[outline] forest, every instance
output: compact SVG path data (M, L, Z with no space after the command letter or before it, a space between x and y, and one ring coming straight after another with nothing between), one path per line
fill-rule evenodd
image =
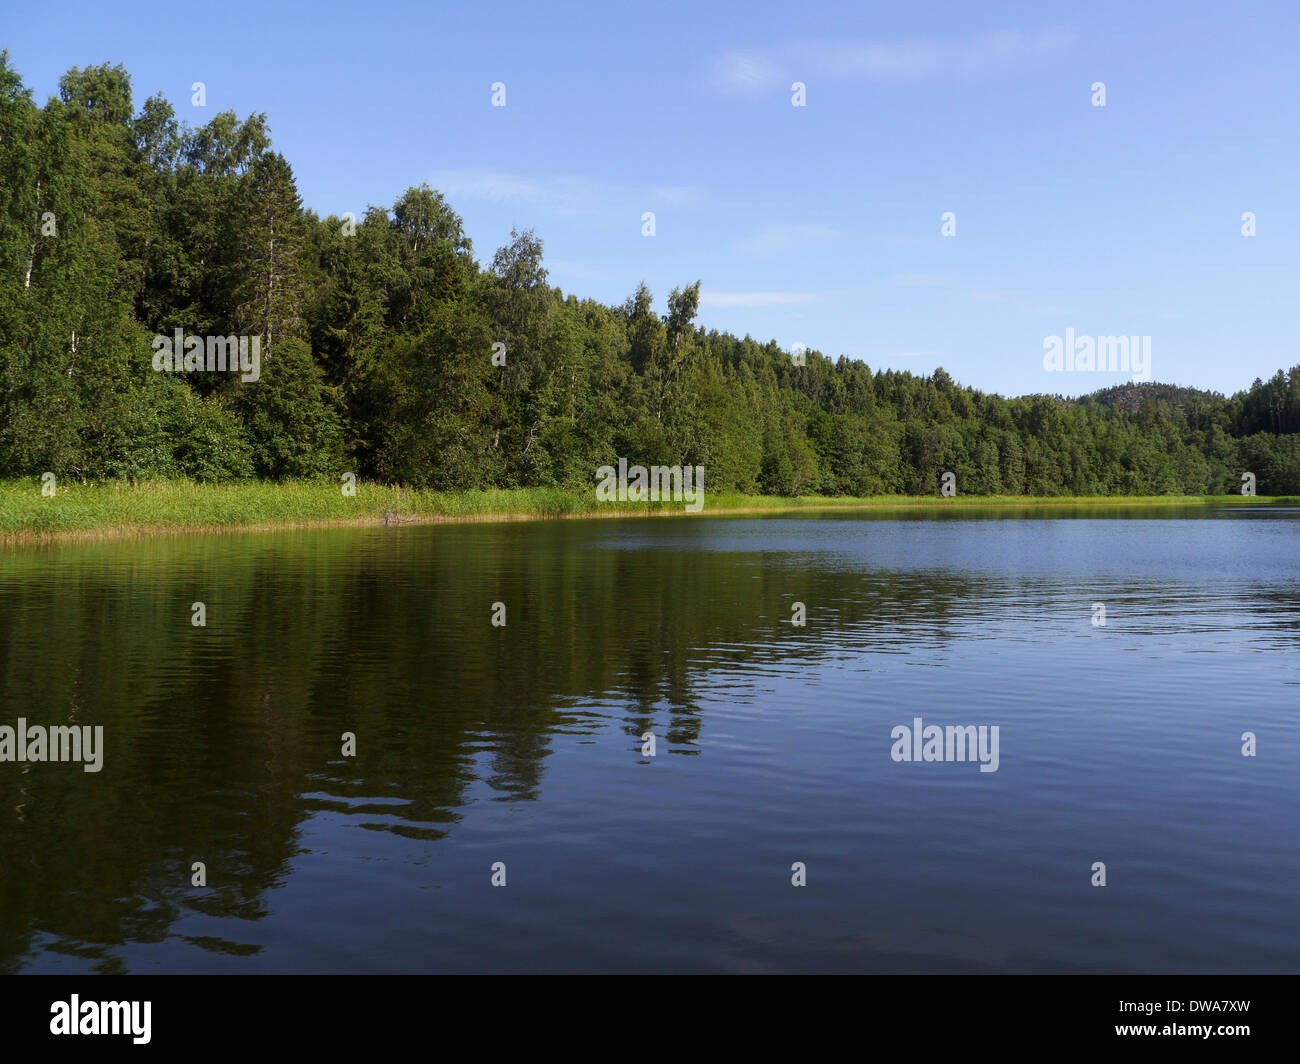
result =
M623 457L641 464L704 466L711 490L777 495L935 494L944 471L953 471L962 495L1193 495L1237 493L1248 470L1262 495L1300 494L1300 364L1231 396L1157 383L1124 385L1076 399L1045 395L1006 398L961 386L939 367L925 377L807 351L802 363L777 345L697 327L700 281L671 290L662 315L644 282L619 307L581 298L549 284L541 239L527 229L480 262L451 203L427 185L409 188L391 207L371 206L357 216L319 216L302 204L290 162L272 148L266 115L222 113L192 128L160 94L135 107L129 73L118 64L73 68L61 78L57 95L41 106L0 51L0 478L40 477L44 471L87 480L188 478L203 481L358 478L428 489L551 487L591 491L597 468ZM154 369L155 339L185 336L257 338L260 374Z

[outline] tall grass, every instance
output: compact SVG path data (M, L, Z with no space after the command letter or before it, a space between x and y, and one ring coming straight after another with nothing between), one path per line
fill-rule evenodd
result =
M554 488L437 492L358 482L355 497L344 497L338 484L305 481L202 483L181 480L87 483L66 479L59 482L55 496L45 497L37 480L0 481L0 536L10 540L47 536L260 527L302 524L374 524L440 520L468 520L620 515L686 515L682 502L598 503L593 490L578 492ZM1300 503L1296 498L1190 497L937 497L881 496L867 498L773 497L726 493L706 496L703 514L767 510L874 508L909 510L980 507L1044 509L1079 506L1126 507Z

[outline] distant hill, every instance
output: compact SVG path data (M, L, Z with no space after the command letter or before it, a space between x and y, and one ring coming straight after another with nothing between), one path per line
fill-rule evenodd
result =
M1079 398L1076 402L1097 404L1127 413L1137 413L1143 401L1167 403L1181 414L1224 403L1227 398L1221 393L1156 382L1137 383L1128 383L1102 389Z

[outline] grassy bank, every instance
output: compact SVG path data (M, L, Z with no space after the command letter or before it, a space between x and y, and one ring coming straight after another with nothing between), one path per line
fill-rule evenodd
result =
M241 482L206 484L187 481L115 482L87 484L69 480L61 481L54 497L43 496L38 481L0 481L0 537L9 542L49 537L340 524L368 524L631 515L687 516L681 502L631 503L598 503L593 490L581 493L552 489L532 489L435 492L359 483L354 497L343 497L338 484L299 482ZM1203 505L1299 504L1296 498L1190 497L943 497L885 496L865 498L775 497L728 494L706 495L703 515L786 510L839 510L850 509L933 510L937 508L1023 508L1035 510L1077 506L1142 507Z

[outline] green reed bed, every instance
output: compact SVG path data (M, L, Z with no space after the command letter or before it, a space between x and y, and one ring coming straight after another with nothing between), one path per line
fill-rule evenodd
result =
M204 530L325 524L389 524L441 520L523 519L618 515L690 516L682 502L606 503L597 502L594 489L583 491L543 488L438 492L358 482L355 496L345 496L337 483L244 481L213 484L181 480L89 483L67 479L59 481L54 496L43 495L38 480L0 480L0 536L10 540L65 535ZM702 515L750 511L876 509L927 511L974 508L1049 510L1053 508L1297 504L1296 498L1198 497L1078 497L880 496L865 498L777 497L722 493L706 496Z

